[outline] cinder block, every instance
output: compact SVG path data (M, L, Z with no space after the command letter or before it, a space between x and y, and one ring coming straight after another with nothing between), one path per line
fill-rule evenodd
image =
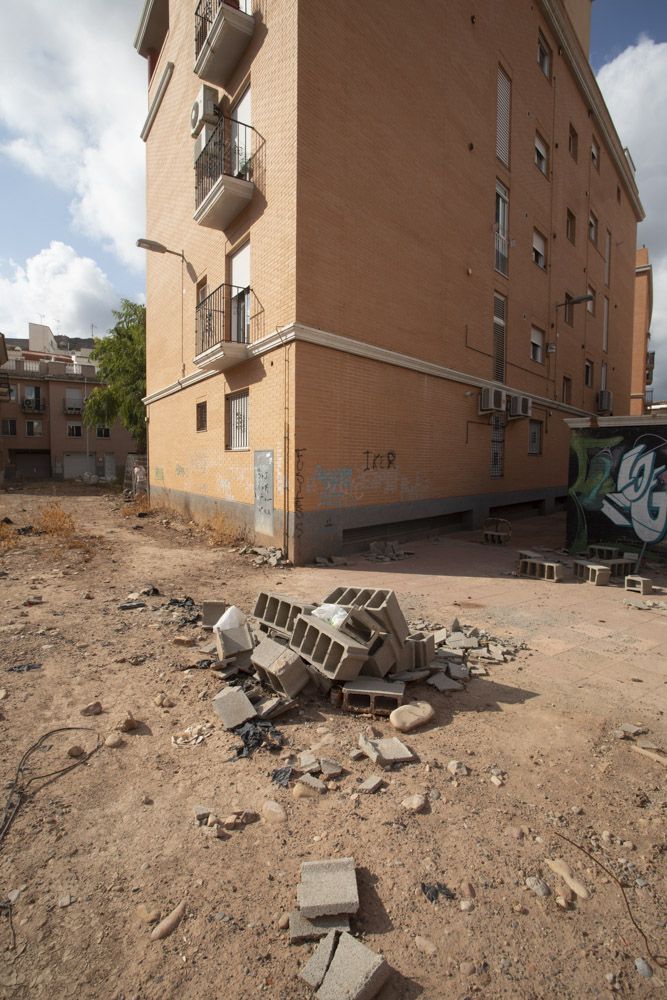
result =
M418 669L428 666L435 657L435 639L433 633L427 633L420 632L409 634L406 640L405 647L409 654L410 659L407 669Z
M348 711L355 712L369 712L374 715L388 715L397 707L403 704L405 693L405 684L401 682L391 682L370 677L360 677L355 680L347 682L343 687L343 708Z
M359 910L359 902L354 858L348 858L303 862L301 866L301 881L297 889L297 903L302 914L310 919L328 915L353 914Z
M391 971L383 956L376 954L347 933L342 933L321 986L316 994L317 1000L372 1000L383 987Z
M220 601L204 601L202 607L202 627L207 630L212 630L214 626L229 606L228 602Z
M251 631L248 625L243 625L238 627L229 629L221 630L214 629L219 660L222 660L240 653L253 651L254 643Z
M253 615L259 620L262 630L270 629L288 638L291 636L296 618L301 614L308 614L314 610L315 605L309 604L294 598L267 592L260 592L256 600Z
M211 700L213 709L221 720L225 729L232 729L250 719L256 717L256 712L253 706L241 688L237 687L226 687Z
M319 988L327 972L337 947L338 933L333 929L320 943L305 966L299 972L299 977L314 989Z
M357 644L365 647L369 650L379 640L385 638L385 633L382 633L376 620L361 608L349 608L345 619L337 626L338 630L353 640Z
M380 739L370 739L362 734L359 735L358 742L360 748L372 762L386 768L394 764L406 763L415 761L416 757L410 749L396 737L391 737Z
M320 940L325 937L333 931L349 931L350 925L348 916L343 914L324 916L310 919L304 916L299 909L289 913L289 942L295 944L302 943L307 941Z
M621 550L615 546L600 544L588 545L587 551L589 556L599 559L609 559L614 560L621 557Z
M625 577L625 590L639 593L643 596L652 594L653 586L652 579L636 575L629 575Z
M363 675L375 677L384 677L393 669L397 668L398 662L396 651L396 646L389 636L386 636L377 641L361 671Z
M300 615L296 620L293 633L289 645L305 660L331 680L349 680L357 677L368 655L367 648L356 644L334 627L314 616Z
M377 590L339 587L327 596L323 603L332 603L347 607L354 607L361 608L369 613L380 626L381 630L393 635L401 647L404 643L409 633L409 629L406 621L394 592L390 590Z
M294 698L308 683L309 677L304 662L296 652L269 638L263 638L252 654L251 661L257 673L264 684L288 698Z

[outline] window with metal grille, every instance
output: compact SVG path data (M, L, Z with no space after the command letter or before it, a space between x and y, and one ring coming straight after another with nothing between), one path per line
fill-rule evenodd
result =
M500 382L505 382L506 325L506 309L507 301L504 296L495 293L493 307L493 378Z
M226 397L226 449L231 450L242 450L248 448L248 406L249 394L247 390Z
M534 153L535 163L540 171L546 176L548 175L548 148L544 139L536 132L534 143Z
M504 473L505 430L505 418L504 414L493 414L491 418L491 467L490 472L491 478L502 478Z
M569 128L568 149L570 154L575 161L576 162L578 158L578 134L571 122Z
M495 229L495 269L503 275L508 276L508 224L509 194L508 189L497 179L496 186Z
M535 230L533 232L533 259L536 264L543 269L546 269L546 239L539 231Z
M509 167L510 161L510 135L511 113L511 80L501 67L498 67L497 84L497 118L496 141L496 155L505 166Z
M74 438L82 438L82 425L79 423L67 423L67 436Z
M604 297L603 302L603 317L602 340L602 348L605 353L608 352L608 337L609 329L608 331L609 321L609 301L607 297Z
M196 404L196 432L207 431L207 401L203 401Z
M536 362L541 364L544 363L544 356L545 334L541 329L533 326L531 329L531 359Z
M530 420L528 427L528 455L540 455L542 452L542 434L543 426L542 421L534 420Z
M566 219L566 234L567 238L573 245L576 244L576 218L573 212L568 209Z
M563 403L567 404L571 404L572 394L572 381L570 377L563 376L562 385L562 399Z

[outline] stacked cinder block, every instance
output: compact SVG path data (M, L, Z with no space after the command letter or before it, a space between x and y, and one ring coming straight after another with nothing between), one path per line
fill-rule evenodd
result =
M404 647L410 631L394 592L389 590L338 587L324 599L324 604L336 604L349 610L360 609L366 612L377 624L384 637L377 647L371 650L371 656L374 661L369 667L367 672L372 675L381 676L404 669ZM393 655L393 663L387 668L387 664Z
M292 634L297 617L302 614L309 614L316 606L282 595L261 591L257 598L253 614L258 619L260 628L263 631L289 638Z
M322 619L311 615L298 615L290 642L291 647L304 659L330 680L348 680L356 678L369 654L368 646L355 642L339 630Z
M301 657L291 649L283 644L266 637L262 639L254 649L251 656L251 662L261 681L278 693L288 698L294 698L308 683L309 677L305 664Z

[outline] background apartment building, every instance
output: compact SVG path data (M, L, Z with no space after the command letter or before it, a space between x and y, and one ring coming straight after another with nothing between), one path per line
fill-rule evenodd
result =
M649 350L651 335L650 331L653 303L653 281L648 249L644 246L636 250L636 272L633 329L633 345L631 387L630 414L639 415L647 413L653 401L653 390L649 387L652 385L655 361L655 351Z
M221 511L263 539L286 545L297 561L378 535L470 524L513 506L548 510L567 492L568 416L629 412L636 227L643 215L630 161L619 140L587 60L591 0L483 0L472 10L452 0L366 0L361 4L268 0L201 0L194 12L190 0L147 0L134 45L148 61L148 113L142 134L147 146L147 237L172 254L147 253L147 397L152 497L204 518Z
M95 364L89 358L93 343L78 342L74 353L66 353L69 338L55 338L49 328L40 324L29 324L29 340L7 338L7 359L0 367L0 480L52 478L74 479L86 473L110 480L122 472L128 453L135 450L133 438L117 421L112 427L89 428L84 425L82 416L86 398L100 382Z

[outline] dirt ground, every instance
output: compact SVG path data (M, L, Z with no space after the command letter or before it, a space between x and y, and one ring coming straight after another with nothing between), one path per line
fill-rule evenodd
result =
M21 755L46 731L62 726L88 726L95 731L51 736L30 760L29 774L46 773L73 763L66 750L77 742L90 751L125 708L143 724L116 749L103 747L84 764L51 781L36 781L0 846L0 900L20 889L12 908L15 948L6 909L0 915L0 996L15 998L231 998L306 999L312 992L296 975L314 946L290 944L277 922L294 907L302 860L354 856L362 903L353 930L370 948L383 954L393 970L381 1000L452 997L597 999L615 992L631 997L664 997L667 971L653 959L628 916L621 890L588 856L555 835L560 832L592 853L625 884L629 904L655 955L666 954L666 770L611 734L622 722L643 725L654 743L665 748L667 610L629 608L621 586L597 588L570 580L556 585L511 577L518 547L563 544L563 516L516 521L511 547L482 546L476 534L461 534L413 543L414 555L402 562L370 563L360 555L343 568L273 569L211 544L199 530L159 513L130 517L122 499L88 487L46 488L0 494L0 513L20 526L34 523L52 492L77 523L76 547L51 535L25 536L0 555L0 689L0 770L5 796ZM240 740L222 729L209 701L223 685L207 669L179 670L199 658L196 650L173 645L175 635L205 636L197 625L178 628L182 610L163 608L169 598L224 599L250 614L257 592L268 589L318 601L339 585L394 588L408 618L448 624L453 617L528 646L514 661L494 666L454 696L411 684L410 695L433 703L436 720L404 738L420 761L389 772L384 792L352 797L359 782L378 770L368 760L352 761L348 754L370 720L345 714L309 689L295 711L275 721L291 752L320 747L347 769L337 787L316 799L296 799L269 778L281 758L261 749L248 759L230 760ZM239 807L259 812L268 798L285 805L287 824L253 823L218 841L194 825L194 806L206 804L222 816ZM139 904L166 914L183 899L187 915L172 936L154 942L137 912ZM544 859L563 858L591 891L565 910L555 900L565 887ZM204 720L216 724L213 736L191 749L172 746L171 734ZM119 602L149 583L160 589L143 610L120 611ZM428 902L420 883L444 883L456 898ZM417 791L429 795L428 811L411 815L400 802ZM525 886L526 877L541 876L553 891L542 898ZM446 768L452 758L464 761L471 773L455 781ZM473 910L460 909L462 881L473 883ZM654 572L655 600L667 600L667 576ZM98 699L104 714L84 719L79 710ZM39 662L41 670L7 673L10 665ZM502 788L489 780L493 765L508 773ZM641 976L634 964L641 957L653 968L652 979ZM167 710L154 701L162 691L176 704ZM392 728L386 719L373 722L387 736ZM429 938L426 954L414 940ZM43 604L24 606L36 594Z

